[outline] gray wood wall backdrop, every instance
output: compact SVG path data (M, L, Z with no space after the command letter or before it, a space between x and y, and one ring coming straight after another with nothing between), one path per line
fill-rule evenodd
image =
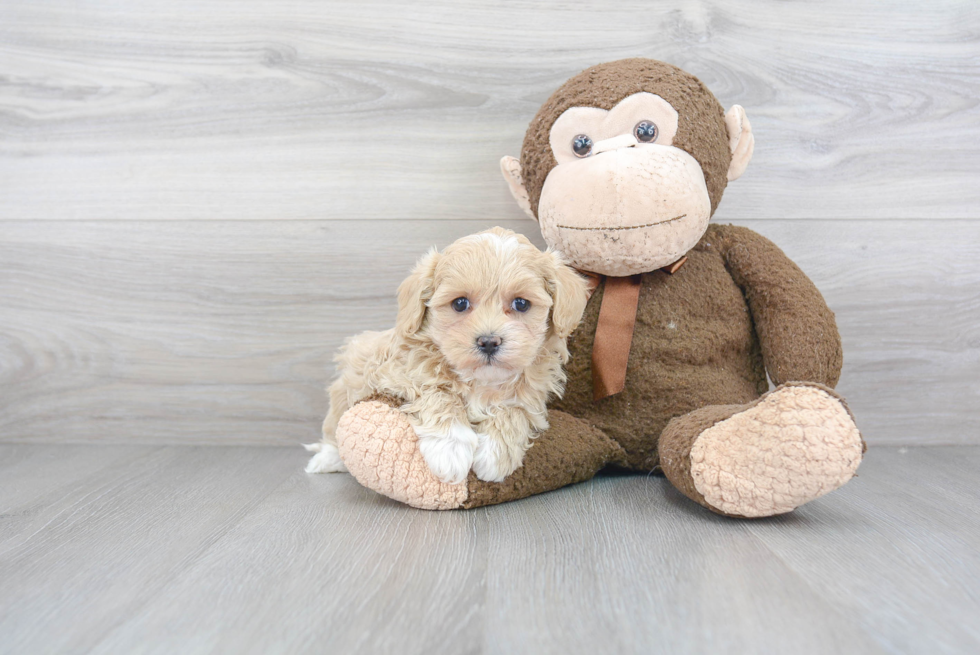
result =
M538 235L511 201L496 167L502 154L518 154L523 131L540 103L567 77L594 63L632 56L663 58L700 76L725 105L745 105L757 135L756 155L745 176L730 187L715 220L741 222L772 238L814 278L837 313L845 343L844 391L871 443L980 443L980 5L975 0L778 2L749 0L490 3L474 0L407 2L292 0L132 0L128 2L4 0L0 5L0 441L279 444L315 439L334 348L351 332L389 326L394 314L393 289L423 249L498 223Z

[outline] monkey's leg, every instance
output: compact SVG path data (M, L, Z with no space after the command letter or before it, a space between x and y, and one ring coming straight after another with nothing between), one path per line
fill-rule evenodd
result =
M527 452L522 465L501 483L481 482L471 471L466 482L458 484L443 483L430 472L419 450L416 434L404 414L397 409L399 403L392 398L378 397L359 403L347 411L341 419L337 432L340 455L352 475L364 486L395 500L422 509L440 509L472 508L515 500L589 479L607 465L624 461L622 448L600 431L569 415L558 411L549 412L550 429L536 438Z
M667 425L659 441L660 464L668 479L685 495L715 512L738 517L760 517L786 513L845 484L856 472L866 447L843 399L830 389L821 385L791 382L780 386L750 404L705 407L674 419Z

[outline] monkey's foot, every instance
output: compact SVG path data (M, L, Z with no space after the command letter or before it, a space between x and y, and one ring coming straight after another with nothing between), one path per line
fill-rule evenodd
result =
M418 446L418 438L406 415L397 409L395 402L387 402L383 399L360 402L345 412L338 425L337 434L340 456L350 472L360 484L397 501L422 509L439 510L459 508L468 497L467 483L451 484L440 481L430 470Z
M342 415L336 434L340 455L350 472L360 484L397 501L422 509L439 510L479 507L516 500L586 480L608 464L623 464L626 455L618 444L585 422L558 411L549 412L550 429L536 438L526 455L522 465L500 483L480 481L473 472L460 485L441 482L430 470L419 448L419 440L407 417L398 409L399 403L393 399L378 396L357 404Z
M670 481L686 495L716 512L739 517L760 517L786 513L845 484L854 474L862 459L864 442L843 400L830 389L817 385L789 382L748 405L706 407L673 420L664 431L660 444L661 465Z

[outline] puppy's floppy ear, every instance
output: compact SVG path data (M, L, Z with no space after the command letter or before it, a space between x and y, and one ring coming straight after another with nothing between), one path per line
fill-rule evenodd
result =
M551 260L547 286L553 301L551 312L551 329L561 339L566 339L578 325L584 312L588 299L588 289L587 280L573 269L565 264L561 256L556 252L549 250L546 254Z
M428 302L431 298L434 291L434 274L440 255L436 248L432 248L418 261L409 277L402 282L398 289L398 312L396 322L396 331L405 336L410 336L418 332L422 326Z

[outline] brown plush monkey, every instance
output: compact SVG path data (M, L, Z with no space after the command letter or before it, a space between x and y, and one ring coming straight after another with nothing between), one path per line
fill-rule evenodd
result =
M549 410L550 429L537 438L522 467L500 484L470 479L461 485L442 484L428 472L396 399L377 398L351 408L338 429L341 457L360 483L412 506L434 509L480 506L524 497L587 479L607 465L644 473L661 470L683 494L715 512L749 518L785 513L848 482L861 461L865 445L844 402L834 391L843 359L834 317L810 279L772 243L746 228L708 225L728 182L740 176L752 155L754 138L743 108L734 105L727 113L700 80L670 64L646 59L630 59L594 66L569 80L540 108L525 137L520 160L506 156L500 164L516 201L540 225L545 241L596 282L583 322L571 337L568 391Z

